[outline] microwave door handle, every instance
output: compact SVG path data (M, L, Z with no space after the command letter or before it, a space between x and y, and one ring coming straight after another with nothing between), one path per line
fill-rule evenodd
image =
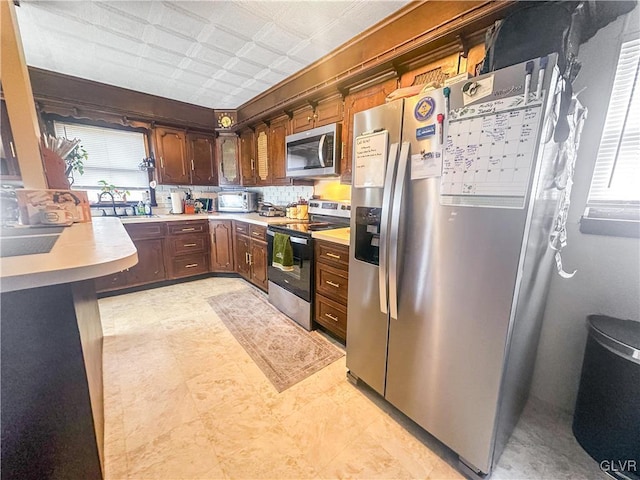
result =
M403 142L400 153L398 168L393 195L393 209L391 213L391 223L389 235L389 305L390 315L392 319L398 319L398 289L399 271L398 266L399 260L398 256L399 252L399 226L402 207L402 200L406 179L407 167L410 150L410 142Z
M318 156L320 163L321 167L325 167L324 151L324 147L326 140L326 134L323 134L320 139L318 146Z
M388 247L388 236L391 202L391 198L393 191L393 181L395 174L398 151L398 143L393 143L390 147L386 164L386 171L384 184L380 232L379 258L378 281L379 285L380 311L385 314L388 314L388 265L387 251Z

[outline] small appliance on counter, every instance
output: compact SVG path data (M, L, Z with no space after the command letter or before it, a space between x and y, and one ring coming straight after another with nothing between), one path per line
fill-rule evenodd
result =
M267 202L261 204L258 210L260 216L269 217L285 217L285 212L283 208L279 207Z
M257 193L253 192L238 190L231 190L218 192L218 212L244 213L255 212L257 209L258 204L257 199Z

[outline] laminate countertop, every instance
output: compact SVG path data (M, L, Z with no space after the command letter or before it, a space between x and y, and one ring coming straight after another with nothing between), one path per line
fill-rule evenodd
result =
M134 266L138 261L137 250L119 219L114 217L95 217L91 223L77 223L65 228L49 253L16 256L0 258L0 291L6 292L79 281L111 274Z
M347 246L351 245L350 244L350 226L345 228L332 229L328 230L316 231L312 233L312 238L331 242Z
M195 214L163 214L149 217L143 216L120 217L122 224L154 222L177 221L200 220L233 220L265 226L273 224L278 224L295 223L296 220L283 217L267 217L261 216L257 213L253 212L251 213L217 213ZM93 217L96 218L104 218L102 217Z

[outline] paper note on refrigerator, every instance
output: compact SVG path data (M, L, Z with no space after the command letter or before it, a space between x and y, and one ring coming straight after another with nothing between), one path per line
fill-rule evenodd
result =
M384 184L385 165L387 156L388 138L388 133L385 129L381 131L362 135L355 138L355 149L353 180L353 186L357 188L382 188Z
M489 206L502 207L523 208L532 169L534 164L542 106L540 103L524 105L522 99L515 97L462 108L451 112L445 147L441 184L441 203L448 205Z
M418 154L411 155L411 180L415 180L433 177L440 177L442 170L442 155L440 150L425 152L424 150Z

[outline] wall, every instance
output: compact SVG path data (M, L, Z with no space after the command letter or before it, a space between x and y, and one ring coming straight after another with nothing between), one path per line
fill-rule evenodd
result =
M632 12L601 30L588 42L581 46L579 55L583 68L574 84L575 92L587 87L578 97L589 110L583 133L576 167L568 225L568 245L563 252L563 262L567 271L578 270L574 278L566 280L554 274L545 312L531 394L566 411L573 412L580 376L582 361L587 336L586 315L598 313L625 318L640 320L640 239L590 235L579 233L579 221L585 206L607 108L622 35L637 32L640 22L639 7Z

